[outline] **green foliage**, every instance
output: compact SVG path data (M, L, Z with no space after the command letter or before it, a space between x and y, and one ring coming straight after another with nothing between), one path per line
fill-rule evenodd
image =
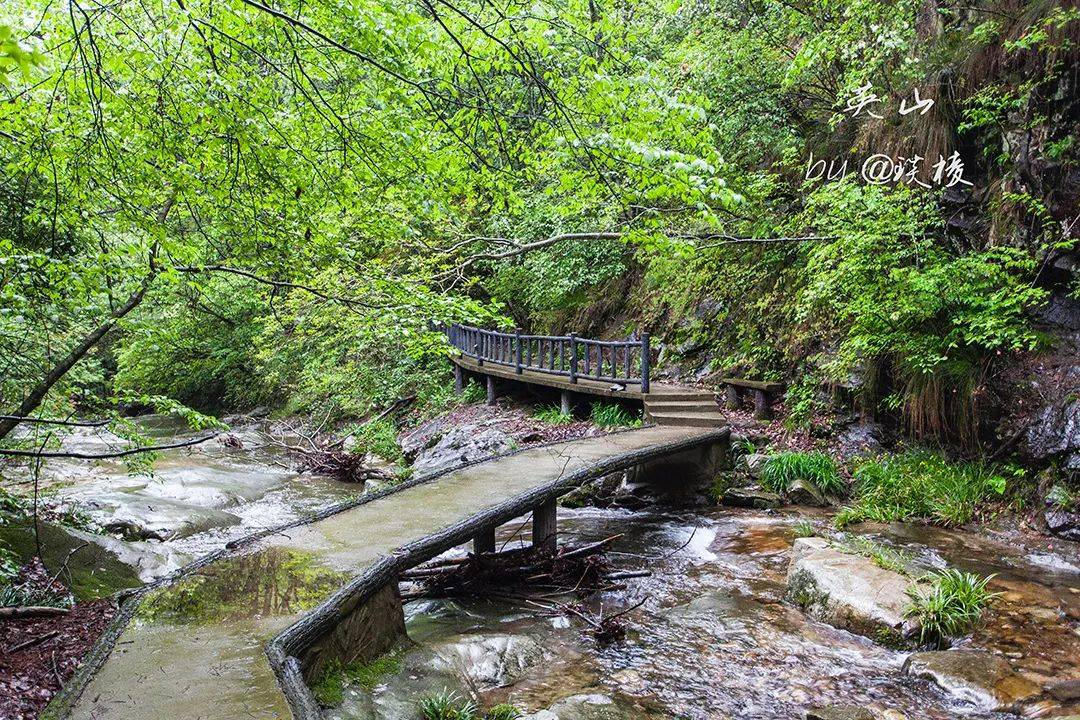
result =
M987 586L993 575L984 578L953 568L928 575L930 586L927 592L916 582L907 591L912 603L904 614L918 619L921 626L920 642L937 645L970 632L980 621L985 608L999 594L988 591Z
M543 422L553 425L562 425L571 423L575 420L572 415L562 413L560 406L552 404L539 407L532 416Z
M490 708L484 715L485 720L514 720L522 715L521 711L513 705L506 703L501 703Z
M984 463L951 463L937 453L915 450L891 457L865 462L856 469L854 476L854 502L835 517L835 524L841 528L852 522L866 521L889 522L899 520L929 519L937 523L950 526L964 524L972 519L982 504L1002 496L1006 488L1006 478Z
M0 541L0 584L6 583L17 574L22 564L19 555L12 550L2 541Z
M472 404L484 401L486 398L486 389L480 384L471 378L465 385L461 397L461 402L465 404Z
M821 380L812 373L807 373L800 376L797 381L789 385L785 397L785 407L788 413L784 421L790 428L804 428L809 427L815 414L820 408L816 398Z
M377 421L365 423L358 428L355 433L356 445L351 452L363 454L370 453L390 462L399 462L403 460L401 449L397 441L397 428L392 420L384 418Z
M400 672L403 660L399 653L389 653L366 663L357 663L344 664L336 660L330 662L325 670L312 687L312 691L320 705L327 707L335 707L343 703L345 687L356 684L367 692L373 691L384 678Z
M602 428L627 427L639 427L642 423L641 418L617 403L595 402L591 404L590 419L594 424Z
M1046 497L1047 501L1056 507L1067 510L1071 509L1076 506L1080 505L1080 490L1073 490L1063 484L1058 483L1052 486Z
M809 483L823 493L838 494L844 490L844 485L835 462L830 456L821 452L810 452L790 451L770 455L766 460L761 472L761 483L764 488L772 492L781 493L787 492L796 480Z
M474 702L461 698L456 692L445 690L437 694L421 699L418 704L419 712L422 720L478 720L478 708Z
M792 526L792 533L794 538L801 538L812 537L816 535L816 531L812 523L808 520L803 519L799 521Z

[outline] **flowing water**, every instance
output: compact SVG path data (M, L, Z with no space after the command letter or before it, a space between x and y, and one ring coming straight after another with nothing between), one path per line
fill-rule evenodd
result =
M44 462L40 479L44 500L60 509L75 508L104 533L70 532L72 543L94 542L135 568L141 580L148 581L257 530L290 522L318 509L371 489L295 471L283 450L266 442L263 423L245 421L235 425L227 435L236 440L230 446L222 436L196 446L160 451L151 472L132 467L123 460L54 459ZM124 449L128 441L99 428L81 428L62 439L62 450L98 454ZM158 445L179 442L199 436L175 417L147 416L135 420L140 431ZM5 483L29 494L31 489L29 475L25 468L5 470Z
M360 718L416 718L418 698L448 690L476 698L482 707L505 701L531 712L548 709L560 718L797 718L811 707L833 703L849 703L899 711L909 718L1016 717L982 712L955 703L928 682L901 674L905 654L810 619L782 601L793 524L807 517L825 531L829 517L823 514L730 510L630 512L590 510L561 511L560 530L584 540L624 533L609 556L620 569L648 568L652 576L629 581L629 591L608 593L590 602L592 610L614 611L645 602L627 615L629 631L625 641L599 646L571 614L542 612L519 602L473 601L418 601L405 606L411 645L400 658L400 671L382 678L375 688L349 687L344 705L326 714L332 720ZM1076 548L1028 541L1014 534L985 536L909 525L863 527L858 531L909 552L923 569L952 565L982 573L998 573L991 586L1003 594L968 644L1007 654L1017 669L1034 678L1080 679L1080 558ZM542 712L536 720L553 720Z

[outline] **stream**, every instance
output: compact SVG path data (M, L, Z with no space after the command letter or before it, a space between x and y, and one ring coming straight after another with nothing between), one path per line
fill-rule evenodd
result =
M560 510L560 530L577 541L594 540L622 533L608 557L618 569L650 569L652 576L629 581L629 591L603 594L589 604L615 611L646 601L628 614L628 634L624 641L600 647L577 619L563 615L550 616L515 601L416 601L406 605L407 627L412 644L400 657L399 672L383 677L373 689L350 687L344 705L326 713L328 720L416 718L418 698L448 690L476 699L482 708L507 701L543 720L658 718L801 718L807 709L837 702L897 711L909 718L1005 718L1017 716L982 712L953 701L929 682L901 674L905 653L886 649L870 640L809 619L782 601L794 523L808 518L824 533L832 516L818 511L754 511L717 508L698 511L661 510L635 513L594 509ZM952 565L980 573L998 573L990 586L1002 595L967 645L1003 653L1030 678L1080 679L1080 553L1076 547L1059 547L1003 532L986 537L967 532L898 524L861 527L856 531L911 553L920 567L930 569Z

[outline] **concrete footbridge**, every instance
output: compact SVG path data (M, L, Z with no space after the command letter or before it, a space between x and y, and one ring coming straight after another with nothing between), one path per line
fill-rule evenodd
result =
M682 483L713 476L727 455L728 430L722 428L657 425L595 437L531 448L432 476L422 477L329 509L308 520L260 533L200 560L124 599L114 622L73 679L46 709L43 717L88 720L130 720L274 718L317 718L320 711L308 686L332 662L370 661L402 640L405 630L397 579L401 573L449 549L472 541L480 551L492 548L497 526L531 513L533 544L555 544L557 536L556 499L599 476L635 467L645 479ZM606 381L577 379L578 388ZM468 359L458 359L458 368L467 368Z

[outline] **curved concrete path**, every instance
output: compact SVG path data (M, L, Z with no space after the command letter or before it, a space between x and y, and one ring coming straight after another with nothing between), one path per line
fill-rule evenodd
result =
M136 611L95 673L92 664L46 712L46 716L66 716L83 720L129 720L288 718L293 714L265 652L269 641L315 609L341 587L401 547L430 536L575 473L599 466L609 471L635 465L651 447L659 451L653 457L719 441L720 433L689 428L651 427L638 430L535 448L456 470L308 524L275 532L186 572L141 597Z

